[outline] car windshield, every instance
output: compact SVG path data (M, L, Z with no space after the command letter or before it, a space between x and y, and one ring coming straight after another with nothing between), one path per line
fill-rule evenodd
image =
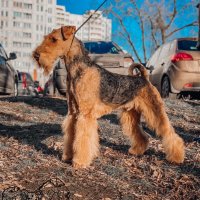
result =
M116 45L115 45L111 42L85 42L84 44L85 48L90 52L88 53L95 54L108 54L106 53L114 54L118 54L123 51Z
M179 41L178 42L178 50L194 51L199 51L199 49L197 47L197 41L187 40L181 40Z

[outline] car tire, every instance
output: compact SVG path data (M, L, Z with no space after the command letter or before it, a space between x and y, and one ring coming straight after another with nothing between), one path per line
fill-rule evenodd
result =
M58 87L55 87L54 94L54 96L61 96L61 95L58 89L56 88Z
M48 95L53 96L54 96L54 86L52 85L50 85L48 89Z
M59 96L60 94L56 86L52 85L50 85L49 88L49 95L52 96Z
M170 89L170 82L168 77L166 76L165 75L162 81L161 88L161 97L164 98L168 98L169 97Z

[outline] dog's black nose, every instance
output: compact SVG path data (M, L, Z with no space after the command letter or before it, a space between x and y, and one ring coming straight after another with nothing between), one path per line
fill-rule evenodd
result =
M34 51L33 56L37 62L38 60L39 62L40 54L39 53L35 52Z

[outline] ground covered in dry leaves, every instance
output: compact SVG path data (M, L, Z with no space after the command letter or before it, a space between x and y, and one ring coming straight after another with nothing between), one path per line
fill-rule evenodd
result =
M89 169L75 171L69 163L62 163L60 159L62 152L62 141L61 124L67 112L66 103L65 99L47 98L17 97L0 97L0 199L43 199L51 199L55 200L64 199L120 199L129 200L136 199L149 200L153 199L157 200L162 199L166 200L179 199L189 200L190 199L200 199L200 144L199 140L200 134L200 101L193 101L185 102L181 100L165 100L166 109L170 119L178 134L184 138L186 145L186 158L184 164L180 165L174 165L167 162L165 158L160 140L146 127L143 121L143 125L150 138L150 145L148 150L143 156L137 157L128 155L129 142L123 135L120 127L117 112L103 117L99 119L100 133L101 153L100 157L95 160Z

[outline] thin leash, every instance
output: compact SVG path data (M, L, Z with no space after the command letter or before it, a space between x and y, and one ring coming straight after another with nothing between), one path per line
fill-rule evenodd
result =
M76 33L87 23L98 10L109 0L104 0L97 8L88 18L81 26L79 26L77 30L76 30L72 39L72 41L70 45L69 49L67 53L67 57L69 53L73 43L75 36ZM97 18L94 19L94 20L95 21ZM65 60L65 64L66 66L66 62ZM66 68L67 70L67 65Z
M105 4L107 0L104 0L99 6L88 18L75 32L72 39L69 49L66 56L64 56L64 62L67 73L67 88L68 92L67 97L68 101L70 105L69 106L69 113L73 113L77 110L78 110L77 104L76 100L72 94L71 96L69 90L70 92L71 83L70 85L71 76L69 70L69 65L68 67L69 63L67 66L67 62L66 58L69 54L71 48L75 37L75 34L86 24L99 9ZM72 103L72 99L73 99L75 104L74 106L71 104L70 103ZM61 27L61 33L63 37L63 32ZM96 19L98 18L94 19L94 22ZM75 105L75 109L74 107Z
M73 43L75 36L76 33L89 21L92 17L108 0L104 0L97 8L87 19L88 20L84 20L86 21L82 23L84 24L81 24L75 32L73 37L68 51L66 57L65 55L63 59L64 61L66 70L68 75L68 79L70 79L70 75L66 59L67 56L68 58L69 53ZM61 33L63 37L64 38L63 34L64 35L62 28L61 29ZM92 21L94 21L98 18L96 18Z

